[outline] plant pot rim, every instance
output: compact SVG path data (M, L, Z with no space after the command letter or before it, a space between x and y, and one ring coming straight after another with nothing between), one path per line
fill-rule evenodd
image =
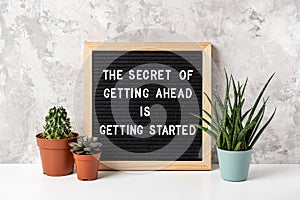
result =
M94 160L94 158L98 159L99 160L101 156L101 152L96 154L92 154L84 155L77 154L72 152L73 156L75 160Z
M42 133L38 133L35 137L38 139L42 140L55 141L69 140L72 139L76 138L80 135L77 133L73 132L71 133L75 136L69 138L59 139L49 139L43 138L41 137Z
M77 154L73 152L71 153L81 156L86 156L95 155L103 153L101 152L93 154Z
M223 152L235 154L240 153L249 153L253 151L252 149L241 151L232 151L221 149L218 147L217 146L217 150Z
M77 133L73 133L74 135L74 137L63 139L49 139L41 138L41 134L42 133L36 135L36 137L37 144L40 148L51 149L70 149L69 142L76 141L78 136L78 134Z

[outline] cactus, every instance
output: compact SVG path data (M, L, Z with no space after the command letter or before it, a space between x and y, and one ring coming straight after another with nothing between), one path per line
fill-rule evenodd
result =
M48 139L64 139L69 138L73 136L71 129L70 122L70 118L67 117L67 113L65 109L62 106L58 107L54 106L54 107L50 109L48 114L45 118L45 122L44 131L42 134L43 138Z
M73 142L69 143L70 148L71 147L70 151L76 154L83 155L88 155L100 153L101 151L102 144L99 142L97 137L79 136L77 140L77 142Z

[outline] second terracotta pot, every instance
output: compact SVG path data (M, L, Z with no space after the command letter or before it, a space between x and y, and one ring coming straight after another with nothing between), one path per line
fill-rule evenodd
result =
M79 180L88 180L88 181L97 179L98 176L99 162L101 154L101 153L90 155L80 155L73 153L73 155L75 162L76 167L77 177Z

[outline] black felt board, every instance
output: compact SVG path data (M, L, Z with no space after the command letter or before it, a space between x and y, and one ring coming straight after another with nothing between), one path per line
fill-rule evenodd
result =
M175 136L160 136L156 135L149 137L139 137L124 135L101 135L99 132L100 125L113 125L118 124L115 119L117 115L118 121L128 121L129 119L136 124L145 126L150 124L155 121L155 117L159 117L159 112L149 117L140 117L138 109L140 105L147 106L160 105L165 111L161 112L166 114L165 125L176 125L181 123L183 118L194 120L189 113L200 114L202 107L202 51L182 51L178 52L160 51L132 51L128 52L116 51L93 51L92 56L92 102L93 106L92 115L92 135L99 137L103 144L102 159L104 161L167 161L176 159L178 161L202 161L202 132L198 129L196 135L191 136L177 137L176 144L171 145L166 151L158 152L172 142ZM104 80L103 69L122 69L124 75L131 69L144 69L151 69L151 64L159 69L172 69L176 74L181 70L194 70L192 78L188 81L189 87L193 89L193 94L196 100L192 104L184 99L155 99L153 95L157 88L173 87L181 87L181 82L177 80L155 81L139 81L139 83L127 81L123 86L134 87L138 85L143 88L148 88L150 91L150 97L146 99L133 99L119 100L121 104L118 104L118 99L113 100L108 98L104 98L103 94L104 88L109 88L118 87L120 80ZM187 140L191 141L188 147L185 145ZM196 105L199 112L195 113L195 105ZM202 123L198 119L195 123Z

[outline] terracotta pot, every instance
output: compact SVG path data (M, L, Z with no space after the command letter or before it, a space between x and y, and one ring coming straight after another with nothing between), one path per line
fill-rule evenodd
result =
M99 162L101 154L101 153L90 155L80 155L73 153L73 156L75 160L76 170L77 174L77 178L80 180L93 180L97 179L99 166Z
M74 160L70 151L70 146L67 144L70 142L76 142L77 140L78 135L77 133L73 133L74 137L68 139L54 140L43 139L41 133L36 135L37 144L38 144L40 150L41 162L42 160L43 173L49 176L62 176L67 175L73 173L74 164Z

